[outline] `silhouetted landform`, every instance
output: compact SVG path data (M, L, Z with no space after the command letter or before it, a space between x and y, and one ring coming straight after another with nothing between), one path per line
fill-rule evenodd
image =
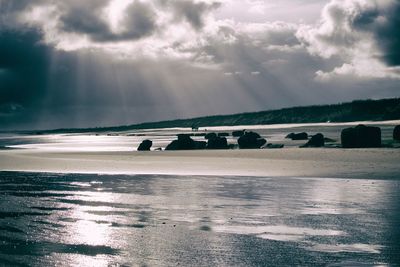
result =
M209 140L207 141L196 141L191 138L190 135L186 134L179 134L177 135L178 139L177 140L173 140L165 149L166 150L188 150L211 149L229 149L230 147L228 144L227 140L225 137L217 136L218 135L214 133L210 133L205 136L205 139Z
M382 143L381 138L381 129L378 127L368 126L362 125L358 125L355 127L347 128L342 130L341 135L341 142L343 148L368 148L381 147Z
M393 139L397 141L400 141L400 125L398 125L394 128L393 135Z
M188 150L205 149L207 144L207 142L203 141L196 141L191 138L190 135L184 134L179 134L177 135L178 139L171 142L165 149L166 150Z
M370 121L395 120L400 118L400 98L391 98L393 99L371 100L359 100L348 103L287 108L277 110L225 115L211 116L187 119L183 119L155 122L151 122L133 125L113 127L78 129L61 129L36 132L34 133L51 133L96 132L119 131L125 131L139 129L168 128L175 127L185 127L192 128L194 124L197 130L199 127L222 126L247 125L276 124L287 123L310 123L333 122Z
M309 141L305 144L299 147L305 148L303 147L323 147L325 144L325 139L323 134L319 133L318 133L314 135L313 135Z
M142 142L139 146L137 150L140 151L150 151L151 148L153 143L151 140L147 140L147 139L143 141Z
M230 149L234 148L245 149L274 149L283 148L284 144L267 144L267 140L257 133L252 131L246 131L244 130L240 132L241 136L235 139L238 144L229 144L225 136L221 136L213 132L207 133L204 137L208 142L192 140L191 134L177 134L178 139L173 141L167 146L165 150L187 150L210 149ZM341 147L345 148L375 148L382 147L381 129L378 127L359 124L355 127L346 128L341 131ZM285 137L294 140L308 140L305 144L301 145L300 148L315 147L325 147L325 143L333 143L337 141L326 137L322 133L318 133L310 137L307 133L304 132L300 133L290 133ZM150 150L152 141L148 140L144 140L140 145L138 149L139 151ZM400 127L396 126L393 132L393 137L395 137L398 132ZM334 147L340 147L338 145Z
M260 148L267 143L266 139L262 138L261 137L258 133L252 132L245 132L245 134L238 139L238 144L240 149L256 149Z
M266 145L265 148L268 149L277 149L284 148L284 144L274 144L270 143Z
M203 137L208 140L211 139L218 137L217 136L217 134L213 132L209 133L208 133Z
M292 133L288 134L285 138L287 138L293 140L308 140L308 134L305 132L301 132L303 133Z
M207 145L206 148L209 149L227 149L229 148L227 140L225 137L217 136L216 137L208 139Z

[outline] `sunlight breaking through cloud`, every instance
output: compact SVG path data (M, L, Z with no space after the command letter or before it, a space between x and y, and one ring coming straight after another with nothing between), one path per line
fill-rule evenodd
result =
M392 0L386 0L375 5L375 1L352 0L342 1L317 0L310 2L299 0L254 1L222 0L104 0L80 1L22 0L18 1L0 0L1 17L0 22L0 108L8 111L1 117L4 125L32 123L38 127L49 127L60 121L67 121L71 126L125 124L151 120L269 109L298 105L341 102L359 98L371 98L392 97L398 95L397 82L400 77L398 59L396 29L398 18L394 15L399 6ZM11 106L19 107L12 111Z

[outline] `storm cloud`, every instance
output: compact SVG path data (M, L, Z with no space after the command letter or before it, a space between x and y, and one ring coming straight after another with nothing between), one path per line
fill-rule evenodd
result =
M323 1L326 5L319 20L312 23L289 21L253 21L255 7L266 12L274 10L269 1L245 1L243 17L221 17L223 13L237 6L238 0L154 0L150 1L132 0L55 1L47 0L18 1L0 0L1 15L0 26L0 129L12 129L105 126L206 115L246 112L298 105L330 103L362 98L377 98L398 96L399 61L398 42L398 2L390 0L376 1L349 0L345 1L314 0L312 6L319 7ZM280 10L287 10L291 2L281 0ZM300 5L303 0L295 0Z
M37 31L15 32L11 31L1 31L0 36L0 104L11 103L19 103L24 104L28 101L31 102L43 96L44 90L46 86L47 77L47 73L49 66L49 53L51 49L46 46L41 44L41 36Z

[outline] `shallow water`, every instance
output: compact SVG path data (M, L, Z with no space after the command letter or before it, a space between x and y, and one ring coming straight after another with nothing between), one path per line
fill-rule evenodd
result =
M220 177L182 176L124 176L22 173L12 172L0 172L0 265L25 266L131 266L144 265L175 266L235 266L350 265L355 266L400 265L400 180L356 180L316 178Z

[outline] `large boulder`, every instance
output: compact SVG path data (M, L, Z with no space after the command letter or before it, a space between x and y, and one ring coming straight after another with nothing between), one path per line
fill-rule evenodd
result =
M341 133L341 142L343 148L366 148L381 147L381 129L378 127L369 126L361 125L357 125L359 126L343 129Z
M399 141L400 141L400 125L398 125L394 128L393 135L393 139Z
M189 135L185 134L179 134L178 137L178 139L173 141L167 146L165 150L191 150L196 149L196 143Z
M228 140L224 137L215 137L217 138L209 139L207 145L206 149L228 149L229 147L227 141Z
M279 149L284 147L284 144L274 144L270 143L268 144L262 148L273 149Z
M308 134L306 132L302 132L300 133L291 133L286 136L286 138L288 138L292 140L308 140Z
M325 142L323 134L320 133L316 133L318 134L313 135L309 141L305 144L300 147L323 147L325 144Z
M261 137L258 133L252 132L246 132L245 134L238 139L238 144L240 149L257 149L263 146L267 142L266 139L261 138Z
M240 130L236 131L233 131L232 134L233 137L240 137L244 135L245 131L246 130Z
M144 140L139 146L137 150L140 151L150 151L150 149L152 145L153 144L151 140Z
M213 139L217 137L217 134L213 132L209 133L208 133L203 137L208 140L210 139Z
M207 145L207 142L203 141L195 141L195 149L206 149Z

